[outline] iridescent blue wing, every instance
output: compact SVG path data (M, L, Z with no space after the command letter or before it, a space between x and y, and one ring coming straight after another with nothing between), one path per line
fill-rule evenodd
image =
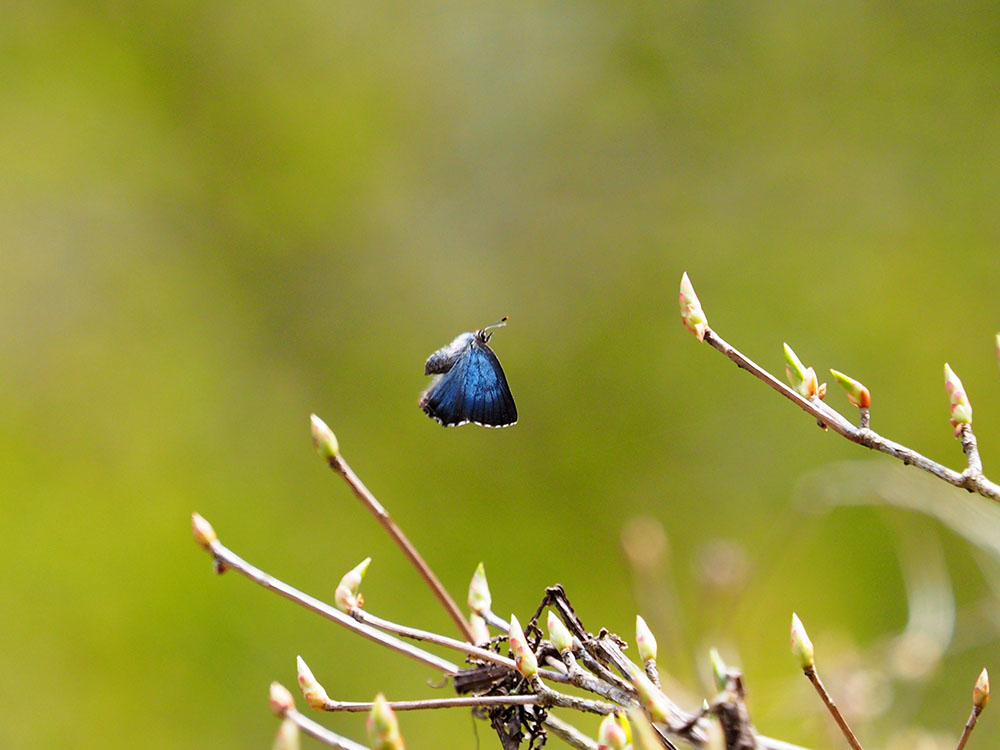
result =
M457 426L471 422L490 427L502 427L514 424L517 420L516 407L500 363L490 348L479 340L473 340L457 359L453 367L431 386L421 398L420 406L430 416L444 426Z

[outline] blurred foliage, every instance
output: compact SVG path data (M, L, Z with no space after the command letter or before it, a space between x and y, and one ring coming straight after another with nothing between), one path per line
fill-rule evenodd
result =
M792 493L801 476L834 460L866 458L693 339L678 323L675 288L688 270L715 329L776 373L784 340L821 373L832 366L864 381L873 393L873 427L955 467L963 458L949 426L940 366L948 359L969 390L987 472L998 459L1000 392L992 349L1000 268L1000 9L993 3L646 2L372 3L40 2L7 7L0 30L0 249L0 384L4 598L0 746L267 747L278 725L265 707L269 681L294 682L294 656L301 652L335 698L425 697L427 674L229 575L217 579L189 536L189 512L200 510L237 552L309 592L329 598L342 573L371 554L364 595L374 613L449 632L449 622L372 520L311 452L306 415L315 410L337 431L344 453L458 595L480 559L486 563L498 612L530 613L548 583L563 582L586 624L630 634L638 610L660 637L662 660L698 701L709 692L708 646L746 670L751 709L762 732L801 744L832 745L831 724L787 653L788 617L798 610L864 740L908 748L957 739L980 667L997 667L996 597L968 540L910 509L857 506L808 515ZM424 357L455 336L506 314L512 322L493 339L518 402L522 421L510 430L441 429L416 409ZM936 550L959 613L954 640L921 679L889 684L881 648L907 626L907 566L914 545ZM403 716L410 747L496 747L496 741L463 712ZM649 547L634 566L620 551L623 528ZM1000 732L988 709L972 741L986 747ZM326 725L362 739L358 716L331 716Z

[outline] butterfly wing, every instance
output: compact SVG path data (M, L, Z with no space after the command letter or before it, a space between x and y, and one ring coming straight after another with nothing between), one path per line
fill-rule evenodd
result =
M474 340L468 357L469 361L466 377L466 401L470 420L483 426L496 427L509 426L517 422L516 406L504 373L499 361L488 345L478 340Z
M421 398L420 407L431 417L444 426L457 426L471 422L490 427L502 427L514 424L517 419L516 407L500 363L490 348L479 340L473 340L457 359L453 367L431 386Z

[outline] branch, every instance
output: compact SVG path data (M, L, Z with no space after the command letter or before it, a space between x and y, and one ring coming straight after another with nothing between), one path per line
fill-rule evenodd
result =
M401 636L431 643L456 650L483 661L493 663L516 671L514 660L484 648L431 632L399 624L376 616L358 607L354 607L349 614L360 622ZM569 676L550 670L540 670L540 674L545 678L559 683L570 683Z
M953 485L981 495L996 502L1000 502L1000 486L986 478L982 473L982 464L978 457L975 438L970 425L962 425L960 433L963 449L969 460L969 467L963 472L955 471L879 434L867 427L856 427L846 417L816 398L807 399L780 381L732 346L706 325L703 334L703 340L730 359L738 366L757 378L814 417L821 426L827 427L852 442L886 454L901 461L906 465L913 465Z
M224 546L216 537L213 529L200 515L194 514L193 521L197 541L213 556L219 573L232 568L264 588L272 591L366 638L425 664L447 675L457 675L462 669L455 664L357 621L333 607L293 587L255 567Z
M862 746L848 724L823 684L816 671L814 666L810 666L803 669L804 673L813 685L848 742L854 750L863 750Z
M476 696L406 701L390 701L386 704L395 711L427 710L460 707L485 707L515 705L543 705L538 695L531 694L524 695L504 695ZM338 701L330 699L322 706L321 710L332 712L363 712L371 710L374 704L370 702L358 702Z
M364 484L340 455L339 447L333 434L325 423L314 414L311 418L314 441L319 452L326 460L331 469L341 475L361 502L375 517L404 553L431 589L468 642L475 642L475 637L467 620L454 600L415 547L396 524L388 512Z
M293 721L302 732L325 744L338 750L371 750L369 748L333 732L303 715L292 707L285 712L285 717Z

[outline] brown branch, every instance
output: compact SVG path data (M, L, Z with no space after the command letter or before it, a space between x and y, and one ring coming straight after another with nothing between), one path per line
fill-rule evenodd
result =
M293 707L284 712L283 716L293 721L302 732L325 744L338 750L371 750L369 748L333 732L303 715Z
M384 633L373 627L360 623L328 604L300 591L250 564L215 539L205 547L213 556L218 571L223 572L227 569L233 569L266 589L273 591L298 604L366 638L423 663L447 675L454 675L462 671L459 666L437 656Z
M376 616L355 606L349 614L360 622L397 635L431 643L456 650L483 661L492 663L517 671L514 660L484 648L428 631L399 624ZM570 676L551 670L540 670L540 674L545 678L555 682L570 683Z
M454 600L412 543L393 520L388 512L368 489L341 456L337 453L327 459L330 468L342 476L362 503L376 518L404 553L430 588L455 623L466 640L471 643L475 641L470 625Z
M809 666L802 670L813 685L849 743L854 750L863 750L862 746L841 713L820 679L816 671L814 666Z
M600 750L597 742L581 732L575 727L550 713L547 713L543 722L546 728L569 745L577 750Z
M505 695L475 696L407 701L390 701L386 704L395 711L426 710L461 707L483 707L513 705L541 705L539 697L533 694L524 695ZM338 701L330 699L326 702L321 710L333 712L364 712L370 710L374 704L370 702L358 702Z
M738 366L766 384L815 418L817 422L852 442L883 453L928 472L953 485L981 495L996 502L1000 502L1000 486L986 478L982 473L982 466L971 427L965 425L962 431L962 444L969 461L968 468L962 472L957 472L881 435L866 427L856 427L844 416L818 399L806 399L776 378L729 344L710 328L705 328L704 341L733 361ZM862 414L862 423L867 422Z
M982 707L978 706L974 706L969 718L965 726L956 749L957 750L963 750L968 739L977 723L979 715L982 711Z

